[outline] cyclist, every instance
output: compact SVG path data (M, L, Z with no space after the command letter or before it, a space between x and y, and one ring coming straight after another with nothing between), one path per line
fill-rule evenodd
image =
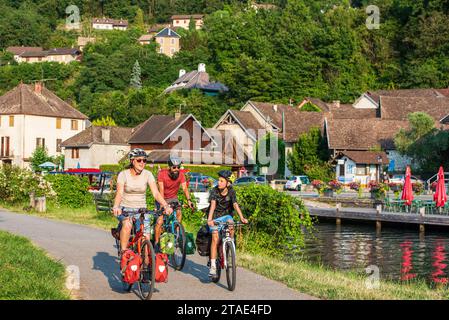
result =
M173 211L158 190L153 174L149 171L144 169L147 159L147 155L143 149L135 148L127 155L130 163L127 169L119 173L117 180L117 189L113 209L114 214L120 222L121 226L120 231L121 254L127 249L129 239L132 228L132 222L129 217L123 216L122 211L131 212L138 212L140 208L147 209L146 198L147 187L149 186L154 198L161 203L165 210L164 214L171 214ZM147 240L150 240L150 218L148 214L145 214L144 225L144 235ZM140 220L136 219L136 229L140 230ZM113 235L115 235L113 230Z
M212 238L210 252L210 260L211 264L210 266L209 277L213 278L217 276L216 266L217 248L219 239L218 232L224 226L215 226L213 222L227 222L234 223L233 216L234 209L236 210L242 223L247 224L248 220L244 218L240 208L237 202L235 191L232 186L231 181L232 172L228 170L223 170L218 172L219 178L218 185L211 190L211 193L209 198L210 206L208 217L208 223L209 229L212 234ZM234 231L232 227L230 229L232 238L234 235Z
M182 219L182 213L179 205L178 194L179 189L181 186L187 200L189 207L193 207L184 174L180 172L180 169L182 162L178 157L170 156L168 163L168 169L164 169L160 170L157 178L160 192L163 196L166 202L170 204L174 204L178 207L176 211L177 219L181 225ZM158 245L164 217L160 216L157 221L155 228L155 241L156 253L159 249Z

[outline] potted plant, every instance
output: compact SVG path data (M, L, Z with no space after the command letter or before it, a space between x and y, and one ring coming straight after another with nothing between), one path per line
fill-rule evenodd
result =
M325 195L331 197L333 196L333 192L335 192L339 195L342 191L342 185L339 181L335 180L331 180L327 185L325 189Z
M323 181L319 180L313 180L312 183L313 188L317 190L318 194L318 195L322 195L324 191L325 183Z
M385 183L380 183L376 181L370 181L368 184L368 188L370 191L371 195L371 199L380 199L385 198L386 193L388 190L388 185L384 184Z
M361 198L362 196L362 188L360 183L358 182L353 182L349 184L349 188L352 190L356 191L358 194L358 198Z

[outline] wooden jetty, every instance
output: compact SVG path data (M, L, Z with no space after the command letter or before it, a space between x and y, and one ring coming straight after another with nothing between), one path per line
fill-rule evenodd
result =
M449 215L437 214L424 214L424 210L419 213L401 212L391 212L383 211L379 205L376 209L370 208L343 208L338 203L335 208L323 208L307 206L311 216L330 218L335 218L337 224L341 224L342 219L365 221L372 221L376 223L376 228L380 229L383 222L414 225L419 226L419 232L425 232L425 226L438 226L449 227Z

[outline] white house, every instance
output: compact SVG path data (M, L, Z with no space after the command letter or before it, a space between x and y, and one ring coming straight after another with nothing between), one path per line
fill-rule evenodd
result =
M118 20L104 17L105 18L93 18L92 21L92 25L93 29L102 30L119 30L126 31L128 27L128 21L126 20L121 20L123 19Z
M130 146L128 142L132 132L132 128L115 127L105 126L91 126L63 142L61 146L64 150L65 160L65 169L80 168L98 168L104 164L117 164L130 150Z
M197 30L202 28L204 15L202 14L196 14L192 15L173 15L171 18L171 23L174 28L180 27L188 30L190 25L190 21L193 19L195 23L195 27Z
M44 146L47 150L50 156L55 156L61 154L61 143L65 140L85 129L86 123L88 117L74 108L47 89L39 81L34 85L20 84L0 97L0 137L1 141L0 158L2 164L11 164L25 167L29 167L29 158L38 146Z

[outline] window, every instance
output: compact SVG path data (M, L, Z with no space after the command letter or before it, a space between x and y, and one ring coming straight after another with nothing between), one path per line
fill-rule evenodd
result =
M61 147L62 139L56 139L56 152L61 152Z
M171 48L171 53L174 54L175 53L175 49L173 48Z
M61 120L63 119L59 118L56 118L56 129L61 129Z
M79 159L79 148L73 148L72 151L72 159Z
M45 148L45 138L36 138L36 148L43 147L41 148Z
M364 164L357 164L356 167L356 175L365 175L367 174L366 169L366 165Z
M14 116L9 116L9 125L10 127L14 127Z
M71 129L74 130L78 130L78 121L76 120L71 120Z
M171 44L175 45L173 44L175 44L175 39L171 39Z
M6 137L1 137L1 148L0 153L1 157L9 157L10 149L10 137L8 137L4 136Z
M160 44L163 44L163 40L165 39L161 38L160 39Z

